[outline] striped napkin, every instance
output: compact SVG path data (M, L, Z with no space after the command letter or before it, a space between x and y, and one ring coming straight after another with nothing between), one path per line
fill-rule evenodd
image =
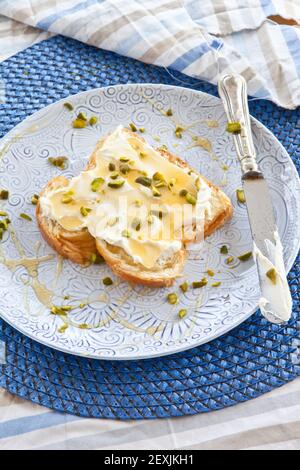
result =
M169 419L133 421L103 420L81 418L50 410L18 398L0 389L0 450L119 450L147 450L151 449L186 450L300 450L300 379L256 399L230 408L203 414Z
M165 67L170 71L174 70L215 84L220 76L229 72L236 72L242 74L248 82L249 92L253 97L269 99L286 108L293 109L300 105L300 0L84 0L20 0L16 3L9 0L2 0L0 4L0 14L16 22L15 31L19 30L18 24L26 25L29 34L62 34L92 45L143 61ZM279 24L271 19L277 14L291 24Z

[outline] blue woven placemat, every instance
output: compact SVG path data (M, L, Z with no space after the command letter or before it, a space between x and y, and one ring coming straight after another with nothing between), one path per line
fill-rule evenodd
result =
M294 302L294 318L287 326L277 326L267 323L259 313L227 335L209 344L175 355L158 359L129 362L116 362L89 360L61 353L41 345L19 333L0 319L0 336L7 346L7 364L0 368L0 386L19 396L48 407L82 416L129 419L152 418L186 415L224 408L259 396L300 376L299 351L298 354L300 324L299 299L299 283L300 267L299 256L289 276ZM91 88L121 83L148 82L181 85L215 94L215 87L208 84L202 84L177 73L171 75L164 69L140 63L109 52L101 51L69 39L56 37L21 52L0 65L0 79L5 81L7 102L0 106L0 135L2 136L18 123L37 110L59 99ZM300 165L300 111L285 111L266 101L255 101L251 103L251 113L271 129L284 145L299 169Z

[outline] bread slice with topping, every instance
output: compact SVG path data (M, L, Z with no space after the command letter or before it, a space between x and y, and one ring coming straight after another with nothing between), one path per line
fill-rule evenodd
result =
M91 207L86 217L80 221L81 226L69 228L62 222L64 218L55 217L45 209L45 200L57 192L66 190L70 192L70 182L63 177L53 178L42 192L37 208L37 219L41 232L48 243L62 256L83 265L91 260L91 255L98 251L116 275L127 281L154 287L169 286L181 275L187 255L186 245L202 237L208 236L223 225L232 216L232 206L230 200L220 189L189 167L182 159L168 151L160 149L154 150L139 136L124 128L118 128L115 132L120 141L121 155L116 159L114 155L118 152L118 140L112 141L113 133L99 141L80 180L75 178L72 188L82 192L85 184L84 177L88 180L96 176L106 183L105 189L96 191L98 199L93 192L88 195L81 194L78 208L84 202ZM156 183L152 178L151 187L143 187L136 184L138 172L136 165L141 165L141 169L156 174L160 174L161 169L170 176L179 175L177 179L193 186L194 181L198 181L204 192L209 195L209 206L205 206L203 223L200 227L191 219L188 237L182 236L179 242L170 239L170 246L176 244L176 249L168 250L168 240L156 242L147 239L143 241L143 224L141 231L134 231L131 238L126 235L125 239L114 238L107 229L99 228L99 216L109 224L109 215L114 213L119 196L123 194L132 202L134 197L138 196L146 203L159 201L172 211L175 203L180 202L182 198L178 196L179 188L175 190L168 182L177 178L166 178L168 184L157 184L158 190L162 197L153 197ZM131 158L149 153L149 162L145 159L133 161L124 157L126 150ZM111 190L106 181L122 181L123 188ZM67 210L78 210L75 202L59 208L64 215ZM109 174L103 172L103 160L105 160L105 167L110 166ZM127 143L135 149L131 154ZM115 174L116 164L119 172L114 180ZM119 168L129 170L122 174ZM146 176L145 184L151 180ZM113 161L108 159L113 155ZM193 179L189 182L190 174ZM128 162L119 163L120 160ZM155 218L157 224L161 223ZM122 218L123 214L117 214ZM144 171L140 174L148 173ZM99 178L100 173L103 177Z

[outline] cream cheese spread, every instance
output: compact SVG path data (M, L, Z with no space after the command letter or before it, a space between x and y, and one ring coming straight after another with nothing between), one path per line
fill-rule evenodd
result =
M213 198L211 189L206 180L188 168L178 166L162 156L158 151L126 131L121 125L100 144L95 151L95 163L94 167L84 171L70 180L68 185L49 191L39 199L43 215L57 221L65 230L75 231L85 228L97 239L122 248L134 261L150 269L158 265L162 265L182 248L182 244L187 238L193 227L198 226L200 234L205 221L212 218Z
M259 301L259 306L263 315L271 322L279 323L286 322L291 318L292 308L292 300L286 276L285 268L283 260L283 248L278 234L276 231L274 235L275 243L265 239L266 249L267 247L268 257L264 256L254 243L254 252L253 253L256 261L260 277L261 289L261 293L262 295Z

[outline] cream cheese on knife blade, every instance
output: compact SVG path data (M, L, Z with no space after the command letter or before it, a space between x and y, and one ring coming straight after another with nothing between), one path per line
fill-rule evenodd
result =
M276 231L274 234L275 244L269 240L265 240L267 250L269 257L264 256L254 243L254 248L253 253L261 278L261 293L262 295L259 301L259 306L263 315L270 321L280 323L290 321L292 310L292 299L286 275L285 268L283 261L283 249L279 235Z

